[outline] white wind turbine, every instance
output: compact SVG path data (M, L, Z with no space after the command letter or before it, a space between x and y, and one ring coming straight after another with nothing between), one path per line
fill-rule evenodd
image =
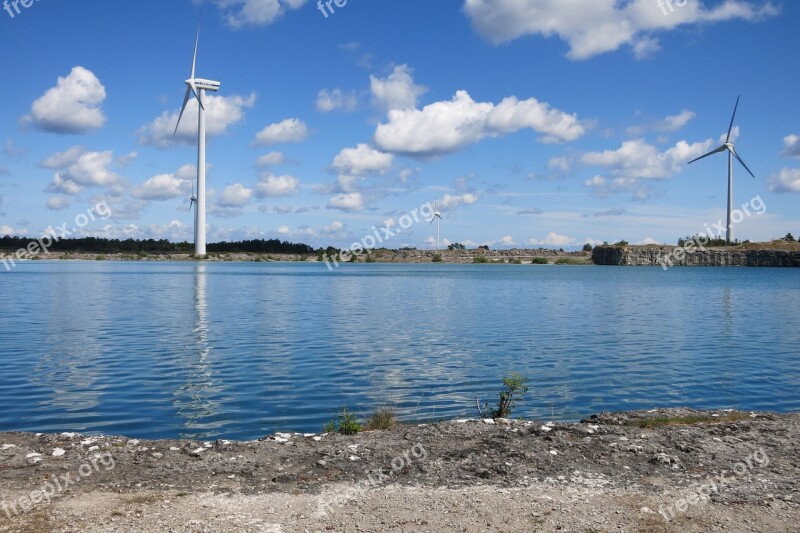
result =
M436 250L439 251L440 233L440 223L443 219L440 212L438 210L436 200L434 203L434 212L430 224L433 224L434 220L437 224L437 231Z
M195 77L195 72L199 33L198 28L195 45L190 77L185 82L187 89L174 134L176 134L183 114L193 93L199 104L198 123L198 152L197 175L197 196L190 197L190 212L193 203L197 204L195 215L195 255L202 256L206 255L206 192L205 188L206 172L206 145L205 107L204 103L206 91L217 92L220 88L220 82Z
M728 152L728 181L727 214L726 237L727 242L732 242L733 237L731 215L733 207L733 158L735 157L754 179L755 176L736 152L734 146L733 142L731 142L731 134L740 97L739 95L736 102L725 143L718 148L708 153L689 162L689 164L714 154L726 151Z

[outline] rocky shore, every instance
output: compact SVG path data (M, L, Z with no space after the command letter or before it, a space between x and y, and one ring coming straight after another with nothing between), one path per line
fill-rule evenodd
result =
M443 250L439 251L411 249L400 250L378 249L356 255L356 262L361 263L371 262L380 263L434 263L434 257L438 255L442 263L468 263L483 262L482 257L486 263L513 263L530 264L534 258L543 259L552 264L591 264L591 252L570 252L539 248L533 249L489 250L481 249L457 250ZM51 252L47 254L39 254L25 261L53 260L64 261L183 261L200 262L191 254L111 254ZM281 254L221 253L210 253L201 261L206 262L323 262L327 259L332 262L331 258L315 255ZM0 257L13 255L13 252L6 253L0 252Z
M350 436L335 434L275 434L252 442L167 440L151 441L121 437L59 434L0 433L0 531L476 531L676 532L705 531L796 531L800 518L800 414L783 414L675 409L624 413L603 413L578 423L513 420L458 420L429 425L407 425Z
M753 267L800 267L800 243L789 243L778 241L774 243L754 243L728 247L715 247L701 248L693 244L682 247L657 245L637 246L597 246L592 252L592 261L598 265L623 266L660 266L667 269L676 266L730 266Z

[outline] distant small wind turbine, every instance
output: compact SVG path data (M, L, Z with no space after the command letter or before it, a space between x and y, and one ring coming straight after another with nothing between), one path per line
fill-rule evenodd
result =
M430 224L432 224L435 220L437 223L437 233L436 250L439 251L440 233L440 223L443 219L440 212L438 210L436 200L434 203L434 212Z
M733 237L731 216L733 208L733 158L735 157L738 161L753 178L756 176L750 170L735 150L733 141L731 143L731 134L739 102L740 95L736 102L725 143L718 148L708 153L689 162L689 164L714 154L726 151L728 151L728 185L727 208L727 215L726 238L727 242L732 242Z
M183 114L193 93L199 104L198 123L198 153L197 176L197 196L190 197L190 211L193 204L198 204L195 213L195 254L203 257L206 253L206 192L205 188L206 174L206 138L205 107L204 103L206 90L215 92L220 89L220 82L197 78L195 72L199 34L198 28L194 50L190 77L185 82L187 89L174 134L176 135Z

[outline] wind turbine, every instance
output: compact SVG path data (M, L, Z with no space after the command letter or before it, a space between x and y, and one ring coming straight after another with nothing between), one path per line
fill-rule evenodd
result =
M206 171L206 142L205 107L204 103L206 91L217 92L220 88L220 82L199 78L195 76L197 52L199 37L199 27L198 29L195 44L190 76L185 82L187 89L174 134L176 135L183 114L192 95L197 99L199 105L198 122L198 152L197 175L197 196L190 197L190 212L193 203L197 204L195 215L195 255L203 257L206 253L206 193L205 189Z
M728 152L728 185L727 210L726 241L730 243L733 237L731 215L733 208L733 158L735 158L755 180L755 176L735 150L733 142L731 142L731 134L739 102L740 95L736 102L725 143L718 148L708 153L689 162L689 164L714 154L726 151Z
M443 220L441 214L437 209L437 204L435 200L434 205L434 212L430 224L432 224L435 220L437 223L437 235L436 248L437 252L439 251L440 229L440 221Z

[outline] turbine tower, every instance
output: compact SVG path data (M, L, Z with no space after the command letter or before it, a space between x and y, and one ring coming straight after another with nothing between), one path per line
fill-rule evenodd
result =
M196 203L194 240L195 244L195 255L203 257L206 253L206 146L205 103L204 105L206 91L217 92L220 88L220 82L199 78L195 76L197 52L199 37L199 27L198 29L195 44L190 76L185 82L187 89L174 134L176 135L183 114L192 95L197 99L199 105L198 114L198 157L197 168L196 197L190 197L190 211L192 203Z
M437 204L435 200L434 205L434 212L430 224L432 224L435 220L437 223L437 232L436 249L437 253L439 250L440 234L440 221L443 220L441 214L437 209Z
M727 213L726 240L728 243L732 242L733 236L731 216L733 208L733 157L737 160L754 179L756 177L750 170L735 150L733 142L731 142L731 134L739 102L740 95L736 102L725 143L718 148L708 153L689 162L689 164L714 154L726 151L728 152L728 180Z

